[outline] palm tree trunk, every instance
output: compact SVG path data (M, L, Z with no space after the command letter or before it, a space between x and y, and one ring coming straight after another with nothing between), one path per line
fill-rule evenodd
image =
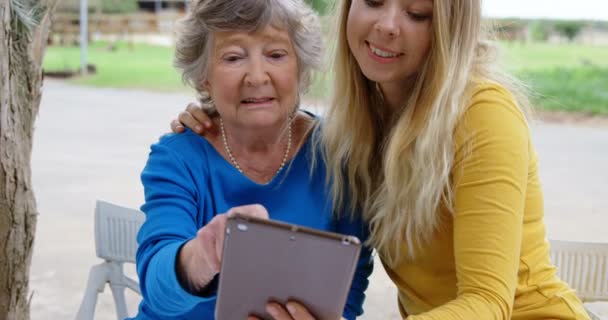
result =
M29 319L29 306L31 297L29 293L29 274L37 216L36 204L32 188L30 163L32 147L34 122L37 115L41 97L42 75L41 65L50 25L49 13L53 7L51 1L27 0L0 0L0 319Z

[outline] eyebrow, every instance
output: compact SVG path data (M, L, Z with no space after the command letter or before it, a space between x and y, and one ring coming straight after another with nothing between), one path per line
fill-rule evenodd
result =
M240 43L246 41L251 35L256 33L237 32L237 33L229 36L215 43L215 47L221 47ZM265 34L262 38L263 41L278 42L286 44L290 44L292 42L289 36L285 34L277 32L273 32L270 34Z
M432 9L434 6L434 2L432 0L428 0L424 1L425 0L421 0L417 1L414 1L410 4L419 4L426 7L423 8L428 8L425 6L429 6Z

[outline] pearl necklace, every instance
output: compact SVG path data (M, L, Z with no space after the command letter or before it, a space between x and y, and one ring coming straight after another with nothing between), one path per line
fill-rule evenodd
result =
M220 130L224 147L234 167L242 174L245 174L236 160L229 145L227 141L227 136L225 132L223 120L220 116ZM287 146L281 163L279 167L273 176L276 176L285 165L291 148L292 142L292 122L290 117L288 124L288 137Z

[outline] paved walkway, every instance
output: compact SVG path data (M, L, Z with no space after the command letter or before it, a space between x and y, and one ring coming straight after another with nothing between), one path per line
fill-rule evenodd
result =
M93 212L95 200L102 199L132 207L139 207L144 198L138 177L147 157L149 145L168 129L168 122L193 98L186 94L165 94L132 90L95 89L68 85L58 81L46 81L40 114L36 127L32 166L34 187L40 213L31 272L32 308L32 319L72 319L77 311L85 286L90 266L100 262L95 256L93 234ZM541 172L546 198L546 220L550 237L560 239L599 241L608 241L608 234L605 229L608 224L608 128L579 127L540 123L532 127L541 162ZM367 315L362 319L398 319L395 290L378 263L372 278L365 309ZM99 299L96 319L115 319L111 296L108 289ZM128 295L131 314L135 312L139 297ZM134 268L130 267L127 272L134 274Z

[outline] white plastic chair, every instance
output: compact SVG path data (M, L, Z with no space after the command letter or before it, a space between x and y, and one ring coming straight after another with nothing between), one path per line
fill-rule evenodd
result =
M141 295L138 282L126 276L123 270L123 263L135 263L135 256L137 248L136 234L146 218L141 211L118 206L104 201L97 201L95 213L95 243L97 256L105 260L103 263L93 266L90 271L85 293L75 320L93 320L98 294L104 291L105 285L109 283L115 303L117 319L121 320L128 317L125 295L125 289L128 288Z
M550 243L551 260L556 267L558 276L576 290L578 296L585 304L585 308L590 316L594 320L608 320L608 316L601 316L593 305L588 304L591 302L608 302L608 243L595 243L560 241L552 240Z

